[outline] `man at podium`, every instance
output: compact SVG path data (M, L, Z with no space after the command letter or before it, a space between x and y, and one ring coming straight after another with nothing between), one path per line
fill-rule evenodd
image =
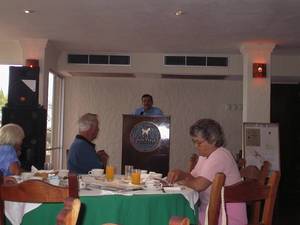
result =
M153 100L152 96L148 94L144 94L141 99L143 107L140 107L135 110L134 115L149 116L157 115L162 116L163 116L163 113L160 108L156 107L153 106Z

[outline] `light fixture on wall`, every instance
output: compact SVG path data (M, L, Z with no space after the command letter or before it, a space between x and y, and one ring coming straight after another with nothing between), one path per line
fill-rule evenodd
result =
M265 78L266 76L266 64L264 63L253 63L253 78Z
M29 67L34 68L39 67L39 60L35 59L27 59L26 62L26 66Z

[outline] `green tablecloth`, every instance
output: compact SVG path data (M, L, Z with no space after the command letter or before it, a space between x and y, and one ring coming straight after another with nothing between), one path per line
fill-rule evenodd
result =
M82 205L80 212L80 216L77 225L100 225L104 223L117 223L123 225L167 225L170 217L173 216L186 216L190 218L192 224L197 224L198 217L190 207L188 201L180 194L165 194L163 195L135 195L131 196L119 195L115 195L80 197ZM48 204L44 204L32 211L26 214L23 218L22 225L54 225L56 222L56 216L61 208L63 207L63 204L56 204L50 203Z

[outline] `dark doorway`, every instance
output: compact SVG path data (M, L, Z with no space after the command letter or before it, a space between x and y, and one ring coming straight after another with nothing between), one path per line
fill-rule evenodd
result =
M300 84L272 84L271 89L271 122L279 123L280 137L280 149L281 171L281 180L279 188L277 205L274 214L274 224L279 225L300 224L300 145Z

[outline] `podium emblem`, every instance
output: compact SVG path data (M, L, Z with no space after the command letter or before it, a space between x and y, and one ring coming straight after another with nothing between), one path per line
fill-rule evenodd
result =
M159 148L161 137L160 132L158 128L154 123L146 121L144 121L135 125L132 129L130 133L130 142L133 147L138 151L143 152L150 152L154 151L158 146Z

